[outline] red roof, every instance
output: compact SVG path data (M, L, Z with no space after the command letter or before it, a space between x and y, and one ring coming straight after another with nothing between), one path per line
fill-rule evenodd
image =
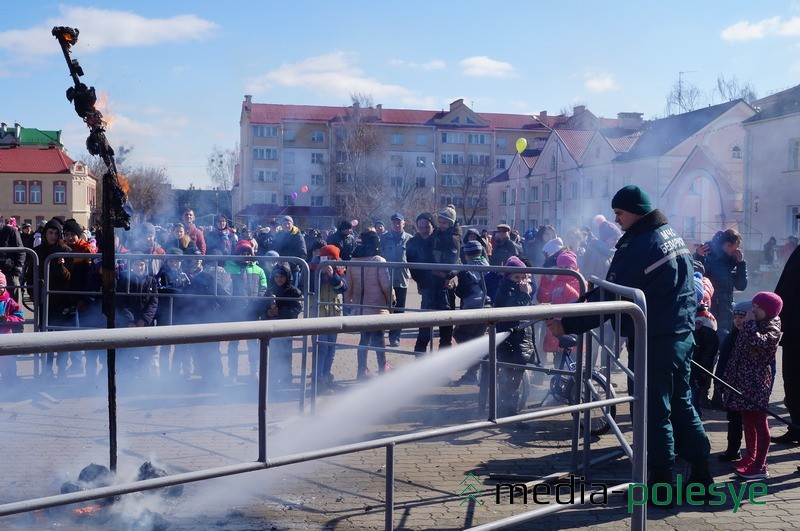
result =
M583 163L583 156L586 149L592 138L596 133L595 131L588 131L565 129L560 129L554 131L561 139L567 149L578 164Z
M56 148L41 149L37 148L18 148L0 149L0 173L14 173L53 174L70 173L70 168L74 161L61 150Z
M345 114L347 107L300 105L262 104L251 104L250 124L277 124L287 121L297 120L327 122L333 121ZM377 123L405 125L433 125L435 119L443 117L448 112L426 110L381 108L380 113L381 118ZM544 128L533 116L520 114L476 113L482 118L488 121L491 128L524 129ZM368 111L373 118L377 115L378 109L372 108Z
M621 153L628 152L642 135L643 131L637 131L634 133L619 137L605 136L609 143L616 152Z

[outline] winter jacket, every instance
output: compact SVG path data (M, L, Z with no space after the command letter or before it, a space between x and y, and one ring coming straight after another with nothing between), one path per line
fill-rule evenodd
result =
M321 284L318 290L315 284L318 276L316 272L320 265L320 257L318 256L313 258L309 265L311 272L311 291L315 294L318 305L318 316L323 317L340 316L343 314L342 301L342 295L347 291L347 285L343 268L333 268L333 273L330 275L321 274L320 277Z
M136 324L140 320L144 321L144 326L150 326L154 324L158 308L158 281L152 275L138 275L121 272L117 281L116 292L117 313L116 326L121 328Z
M397 233L393 231L389 231L381 236L381 256L388 262L407 262L407 244L412 239L411 235L404 231ZM409 279L411 278L410 273L408 268L396 268L392 272L393 287L407 288Z
M609 245L604 241L594 238L587 242L586 250L583 256L583 262L580 269L585 278L589 278L595 276L601 279L605 279L615 251L614 247Z
M714 295L711 301L710 311L716 316L720 326L724 329L728 329L733 325L732 316L734 303L733 290L744 291L748 282L746 261L738 262L732 257L725 253L721 243L713 240L710 244L710 252L703 257L695 254L694 258L704 264L705 275L711 282L714 287Z
M455 290L455 294L460 298L460 309L479 309L491 304L491 299L487 296L486 289L486 284L483 272L479 271L464 270L457 272L458 283ZM488 262L482 255L468 262L469 265L484 266L489 266Z
M192 241L200 252L200 253L205 255L207 250L204 233L197 227L193 223L185 227L187 237L188 235Z
M536 296L539 303L560 304L564 304L573 302L580 297L580 280L574 277L563 275L542 275ZM557 352L559 348L559 340L548 330L545 337L543 348L545 352Z
M424 240L419 233L410 238L406 246L406 254L408 263L435 263L433 252L433 237L431 236ZM410 277L417 283L420 293L433 282L429 270L422 268L410 268Z
M516 363L527 363L533 350L533 333L530 326L520 329L516 329L522 321L505 321L497 324L496 331L501 332L512 331L508 338L497 346L498 360ZM494 308L507 307L519 307L531 305L532 297L520 289L520 285L505 277L500 283L495 296L494 303Z
M500 266L504 265L510 256L520 256L522 251L520 246L514 242L509 238L507 238L501 242L499 240L495 240L493 244L492 254L491 255L489 261L491 265L496 265Z
M774 292L782 298L783 306L780 316L782 323L783 335L780 344L786 349L795 349L800 348L800 247L797 247L787 261L775 288Z
M267 278L265 272L258 264L228 261L225 266L225 270L230 274L232 283L232 292L233 298L231 304L231 320L240 321L257 320L262 310L260 298L264 296L267 289Z
M354 305L351 310L350 315L363 315L388 314L393 301L393 293L388 268L384 267L359 267L357 262L386 262L381 256L367 256L363 257L354 257L347 269L345 276L347 287L344 297L345 304ZM364 307L362 306L376 306L374 307Z
M32 287L35 281L40 281L39 289L40 300L36 306L42 311L44 296L44 277L42 269L48 256L57 253L69 253L72 249L60 241L52 245L45 242L34 248L34 252L38 255L40 271L38 280L34 278L33 266L27 269L27 284ZM60 264L55 259L50 261L48 273L49 279L49 290L54 291L69 291L70 287L71 272L67 266L66 259L64 264ZM71 296L67 294L53 294L49 296L48 313L51 319L56 316L61 315L64 309L69 308L72 304Z
M204 265L203 271L191 271L186 274L190 280L189 286L184 291L192 294L201 295L205 297L188 300L194 302L193 306L189 308L186 317L186 323L201 323L226 321L220 317L231 315L234 304L231 297L233 291L231 275L222 267L214 265L211 261ZM241 300L236 300L236 305Z
M432 251L434 260L438 264L456 264L460 263L460 255L461 237L460 228L457 224L446 230L436 229L432 235L433 241ZM446 272L448 277L453 278L456 274L455 270L452 272Z
M781 331L781 321L779 316L773 319L758 321L745 321L737 337L723 377L725 381L757 405L764 408L768 406L773 382L772 364L774 360ZM723 394L723 403L727 409L737 411L757 411L757 407L736 394L725 390Z
M270 275L270 281L264 296L268 299L261 310L261 318L265 320L286 319L296 319L302 312L302 294L299 289L292 284L292 274L288 267L283 263L276 263L273 268ZM273 280L276 274L282 275L286 278L286 282L281 286L277 285ZM277 315L270 316L267 311L274 305L277 309Z
M218 250L222 256L227 256L232 255L237 241L236 235L228 228L221 230L216 228L206 235L205 240L207 251Z
M471 240L471 236L476 236L478 241L480 242L483 248L482 256L484 257L488 265L489 257L489 251L488 253L489 246L485 239L483 238L478 230L473 228L469 228L464 234L462 240L462 246ZM466 263L467 259L462 250L460 254L460 258L462 263Z
M339 231L336 231L328 236L326 243L332 245L334 245L340 249L340 259L345 261L351 259L356 246L356 238L351 234L345 234Z
M647 303L647 330L650 337L693 332L697 302L693 278L694 270L690 252L679 235L668 223L666 216L656 208L638 220L624 233L616 245L616 250L606 278L610 282L643 290ZM567 334L582 333L599 326L601 320L594 316L563 318L562 323ZM623 314L620 334L625 337L634 338L634 328L632 318ZM599 301L599 292L594 296L591 301ZM607 300L613 300L613 294L606 293ZM611 318L611 314L604 316L604 321Z
M293 226L291 232L281 231L275 238L272 249L281 256L296 257L305 260L307 256L307 251L304 236L297 226ZM292 271L300 271L299 264L291 264Z
M0 321L0 334L12 334L15 327L14 323L20 323L24 321L24 316L22 310L17 302L12 298L7 290L4 290L0 298L0 314L6 318L2 321ZM14 358L6 358L10 360Z
M22 267L25 260L25 253L24 252L6 252L0 253L0 270L8 276L13 275L19 276L22 272ZM4 247L15 248L13 247L24 248L19 230L7 224L0 228L0 247Z

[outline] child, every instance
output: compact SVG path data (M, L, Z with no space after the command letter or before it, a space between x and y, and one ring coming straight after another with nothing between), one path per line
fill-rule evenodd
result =
M261 315L264 320L285 319L296 319L302 311L302 294L299 289L292 284L292 273L288 265L283 262L277 262L273 267L270 277L270 282L265 295L269 300L265 313ZM283 337L271 339L269 343L269 372L272 386L279 388L288 388L293 382L292 365L292 338ZM251 359L251 365L255 362Z
M732 354L723 378L749 400L727 390L723 394L723 402L727 408L741 413L748 455L733 463L736 468L736 475L745 479L764 479L769 477L765 463L769 449L770 437L767 415L764 411L768 405L773 381L772 363L775 358L781 327L779 316L783 303L779 296L770 292L759 292L753 297L751 310L747 312L743 325L735 342Z
M486 292L486 280L482 271L462 270L457 275L458 283L454 292L460 299L460 309L480 309L486 307L491 307L491 301ZM480 266L489 266L484 248L479 239L472 239L465 242L461 249L465 264ZM488 328L488 322L455 326L453 336L457 343L461 343L484 336ZM477 384L477 373L481 363L476 363L467 370L453 385L460 385ZM479 233L474 228L470 230L479 238Z
M735 305L733 311L733 326L730 332L724 339L719 351L719 357L716 373L719 377L724 375L737 338L742 327L747 313L752 307L751 301L742 301ZM727 449L717 457L720 462L731 462L741 459L740 449L742 438L742 419L740 411L728 410L726 415L728 423L727 434ZM721 390L720 392L720 403L721 401Z
M709 279L704 276L704 267L699 261L695 261L694 283L698 298L698 306L695 321L695 329L693 333L695 344L693 359L709 372L713 371L714 363L719 347L719 341L717 331L717 320L709 310L714 289ZM706 373L698 368L691 368L690 385L692 393L692 402L702 419L701 407L708 407L710 403L708 394L711 387L711 377Z
M6 288L7 282L5 275L0 271L0 334L8 334L12 333L16 323L20 323L24 321L23 313L19 305L11 296ZM16 356L0 356L0 373L3 383L6 385L17 380Z
M319 317L342 316L342 294L346 291L347 287L344 276L344 268L336 267L326 264L328 260L340 260L340 249L334 245L325 245L317 251L309 264L311 272L310 279L312 292L316 293ZM336 350L337 333L318 335L317 352L317 392L321 394L328 394L337 390L331 370ZM317 272L319 272L320 286L316 288Z
M531 328L515 329L522 323L519 321L506 321L497 324L497 332L511 332L507 339L497 346L497 361L523 365L528 363L533 349L533 334ZM533 288L529 282L529 275L523 271L519 273L506 273L499 285L494 300L494 308L527 306L531 304ZM501 367L499 371L498 385L499 395L498 414L502 416L509 416L516 415L522 407L520 386L523 379L524 369L508 368ZM505 266L510 267L526 267L518 257L512 256L506 261Z
M580 280L575 277L563 275L542 275L540 284L536 296L539 303L563 304L575 301L580 295ZM557 267L568 269L578 272L577 254L570 250L562 250L556 260ZM558 367L561 361L557 359L559 347L559 339L548 330L544 340L543 351L554 353L554 365Z

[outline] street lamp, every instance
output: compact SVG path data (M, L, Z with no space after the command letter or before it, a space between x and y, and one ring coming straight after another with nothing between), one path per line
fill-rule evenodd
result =
M439 204L438 195L438 172L433 161L430 161L430 166L434 172L434 184L433 188L434 198L434 209L437 209L439 207L438 202Z

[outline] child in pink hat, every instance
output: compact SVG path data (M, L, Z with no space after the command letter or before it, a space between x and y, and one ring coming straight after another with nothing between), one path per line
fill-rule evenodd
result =
M732 354L724 373L724 379L734 388L740 391L742 396L727 390L723 392L723 403L727 409L741 413L747 451L747 456L732 463L736 468L736 474L745 479L763 479L770 476L765 465L770 443L770 435L766 411L774 377L771 365L774 361L781 332L781 323L779 315L783 305L782 299L776 294L771 292L759 292L752 298L752 307L746 314L744 323L735 342Z

